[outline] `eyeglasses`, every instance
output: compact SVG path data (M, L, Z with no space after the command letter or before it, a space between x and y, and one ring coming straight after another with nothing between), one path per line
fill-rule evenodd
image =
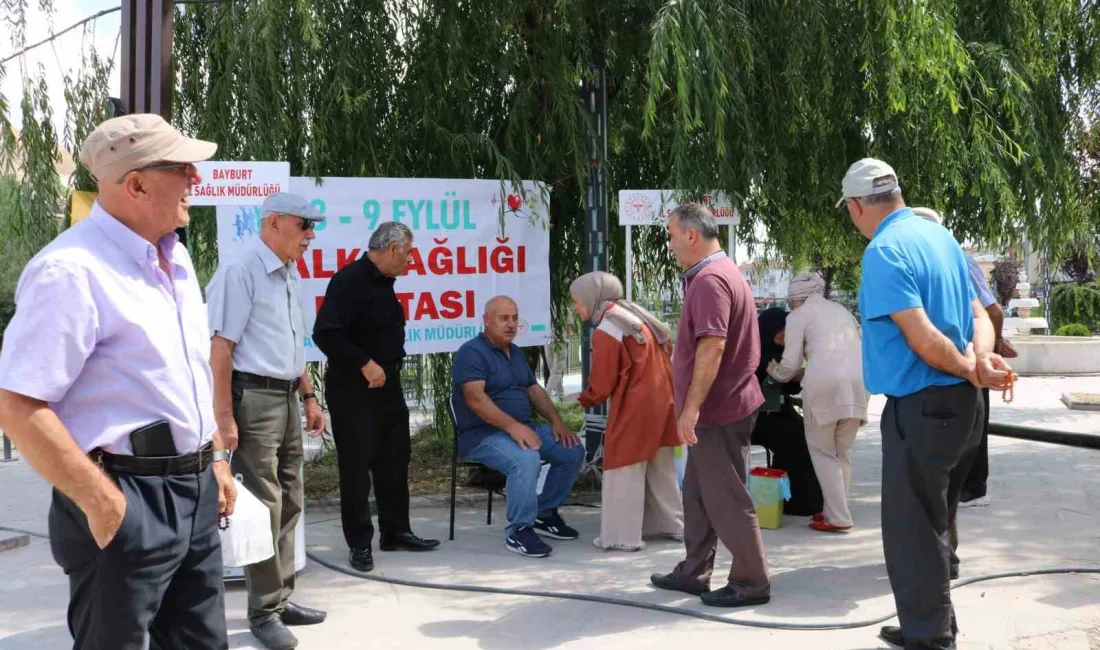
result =
M299 217L300 221L300 227L302 231L310 231L315 229L317 222L315 221Z
M187 174L193 167L192 163L163 163L144 167L131 170L122 175L116 182L116 184L123 184L127 175L134 172L155 171L179 171Z

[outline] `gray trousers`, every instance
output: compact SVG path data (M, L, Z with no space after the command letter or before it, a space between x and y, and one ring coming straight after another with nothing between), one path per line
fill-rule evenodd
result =
M949 589L949 566L955 562L949 526L955 515L965 473L959 462L980 442L981 432L982 399L980 390L966 382L944 387L930 387L903 398L889 397L883 413L882 426L882 535L888 574L907 648L947 648L954 642L957 626Z
M295 530L302 511L304 498L302 469L303 451L300 408L295 394L277 390L241 386L240 382L233 382L234 416L238 427L239 441L231 463L232 473L241 476L244 487L269 508L272 534L275 544L275 554L271 558L244 568L248 595L248 615L250 622L255 625L281 614L294 589L295 581Z
M717 543L720 539L734 557L727 583L738 595L749 597L770 596L770 585L765 554L757 516L747 485L750 459L750 441L756 418L754 414L730 425L696 429L698 443L689 450L683 486L685 560L674 569L673 574L677 581L688 584L708 584L713 570Z
M90 532L85 514L69 499L54 489L49 516L49 539L53 556L70 580L68 625L76 650L176 650L228 648L225 613L221 544L218 532L218 489L211 467L198 474L179 476L136 476L118 473L115 478L126 499L126 511L116 535L104 549L99 549Z

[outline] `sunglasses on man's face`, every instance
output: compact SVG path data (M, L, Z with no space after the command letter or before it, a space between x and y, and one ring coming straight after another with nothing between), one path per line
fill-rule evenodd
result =
M123 184L127 175L134 172L157 171L179 171L186 174L190 172L193 167L192 163L163 163L139 168L131 170L122 175L116 182L116 184Z

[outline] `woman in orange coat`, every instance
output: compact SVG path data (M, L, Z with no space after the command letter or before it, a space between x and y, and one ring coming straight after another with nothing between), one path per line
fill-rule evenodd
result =
M601 534L593 541L596 546L609 550L639 550L644 547L643 536L683 537L683 511L674 458L674 448L681 444L677 432L671 373L669 328L642 307L623 299L622 285L616 276L596 271L584 275L573 282L570 288L577 315L594 326L589 384L578 399L586 409L611 399L604 443Z

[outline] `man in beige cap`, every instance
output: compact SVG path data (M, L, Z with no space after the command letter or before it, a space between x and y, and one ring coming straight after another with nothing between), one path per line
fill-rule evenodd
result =
M987 314L975 296L962 248L947 230L919 217L905 205L895 170L880 160L865 158L852 165L843 180L840 205L845 203L854 226L870 241L863 255L859 305L862 322L863 379L869 392L888 396L882 417L882 531L885 559L901 626L882 627L880 636L889 643L907 648L946 648L954 645L958 627L950 596L950 561L949 522L960 490L952 471L981 439L982 387L1002 388L1012 370L993 350L994 334Z
M85 140L79 160L98 181L99 196L88 218L59 235L24 268L16 293L17 311L5 333L0 360L0 426L14 440L24 459L54 486L48 527L53 557L70 578L69 628L78 649L209 648L227 648L221 549L217 527L220 514L232 514L236 493L225 450L215 425L206 312L192 262L174 231L188 223L188 195L201 178L193 164L214 155L216 144L185 138L157 115L130 115L105 121Z
M244 568L248 592L248 615L252 632L270 650L292 650L298 641L286 626L316 624L325 620L325 613L289 601L295 585L295 532L303 507L303 445L299 395L305 410L310 436L322 435L325 420L307 371L304 344L306 332L301 306L297 262L314 238L314 227L325 220L303 196L279 192L266 198L261 208L262 222L259 238L239 255L224 261L207 288L215 394L215 417L228 445L237 448L232 460L233 473L242 477L244 487L269 508L275 556Z

